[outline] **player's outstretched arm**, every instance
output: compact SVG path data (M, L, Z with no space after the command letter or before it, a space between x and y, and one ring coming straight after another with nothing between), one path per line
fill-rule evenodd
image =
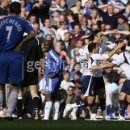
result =
M113 56L113 53L114 55L117 51L118 50L122 48L122 47L126 45L123 41L122 43L119 43L118 46L115 47L112 51L108 53L109 58Z

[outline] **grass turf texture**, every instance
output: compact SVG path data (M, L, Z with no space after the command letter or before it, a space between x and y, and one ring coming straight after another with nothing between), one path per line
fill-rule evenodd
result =
M120 121L85 121L81 120L77 121L61 120L57 121L41 121L25 120L16 120L10 121L4 120L0 120L0 130L130 130L130 122L122 121L118 122Z

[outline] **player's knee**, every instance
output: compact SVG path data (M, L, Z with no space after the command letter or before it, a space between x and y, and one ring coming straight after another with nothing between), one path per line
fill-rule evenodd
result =
M92 99L91 101L88 101L88 106L91 106L93 103Z
M52 101L52 95L51 94L47 94L46 97L46 101Z
M130 103L130 96L127 96L127 101L129 105Z
M121 92L119 96L119 100L125 100L126 96L126 94L122 92Z

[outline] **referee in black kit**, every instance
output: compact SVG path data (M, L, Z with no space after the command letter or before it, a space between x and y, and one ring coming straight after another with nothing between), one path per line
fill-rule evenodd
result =
M21 88L19 92L18 100L17 104L18 118L21 119L22 119L22 113L23 115L22 109L23 99L22 101L23 94L22 90L25 86L29 87L29 90L32 97L34 114L32 116L35 120L39 119L39 115L38 112L39 114L40 99L38 95L38 87L37 89L38 81L38 71L41 66L41 62L40 62L43 57L43 54L41 46L42 40L36 37L30 40L30 41L26 43L23 49L25 57L24 58L24 69L23 74L24 72L24 76L23 80L24 79L21 85Z

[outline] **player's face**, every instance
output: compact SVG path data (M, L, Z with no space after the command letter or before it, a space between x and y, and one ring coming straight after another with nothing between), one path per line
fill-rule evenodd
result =
M99 49L98 44L94 50L94 53L98 53L99 51Z

